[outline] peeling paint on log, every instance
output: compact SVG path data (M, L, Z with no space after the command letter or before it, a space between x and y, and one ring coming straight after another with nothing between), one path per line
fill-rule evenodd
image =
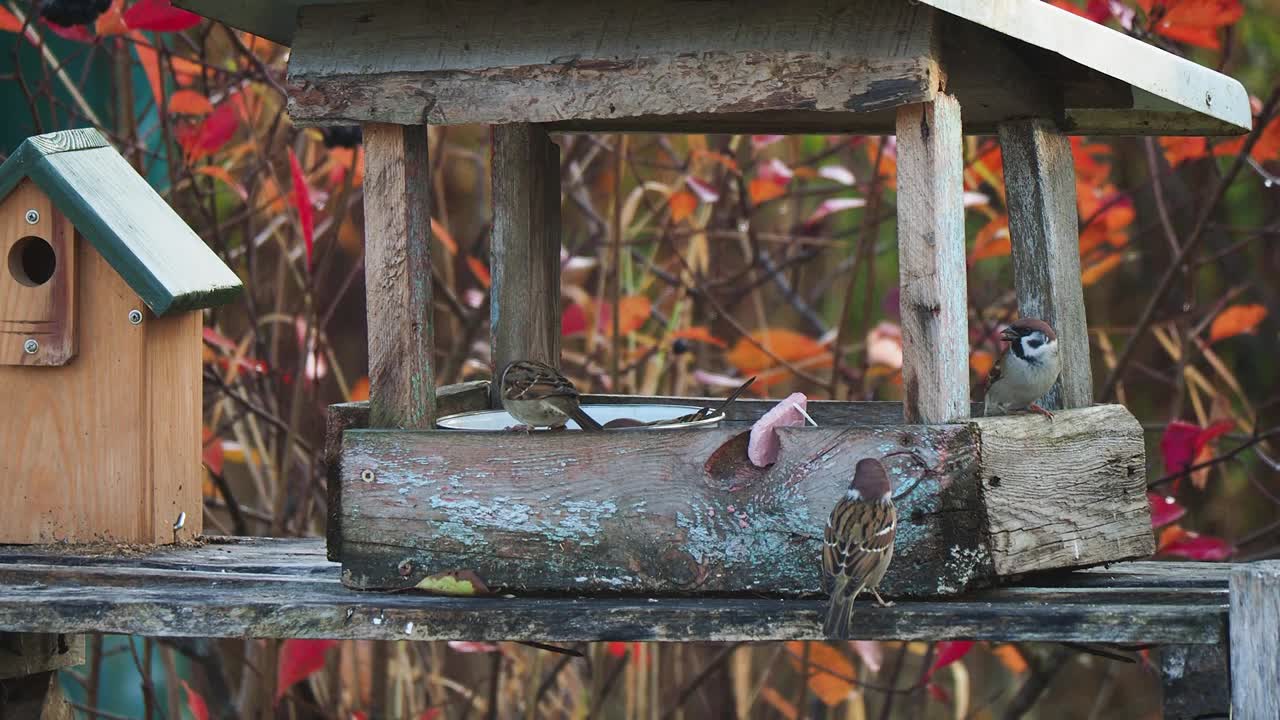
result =
M900 517L897 551L883 588L893 596L946 596L991 583L995 577L1057 567L1084 566L1150 554L1150 530L1145 508L1131 508L1127 484L1105 479L1132 477L1112 463L1118 455L1141 458L1142 440L1116 428L1133 417L1116 405L1060 413L1051 425L1037 415L931 426L863 425L784 429L781 461L766 470L752 467L745 459L746 423L728 423L711 430L653 432L504 434L445 431L346 431L339 483L343 582L360 589L409 587L426 575L452 570L475 570L491 585L518 592L688 594L755 593L790 596L820 592L819 545L828 512L845 489L858 459L908 449L917 454L891 457ZM1071 477L1026 466L1025 456L1050 446L1073 454ZM1007 479L997 489L983 485L999 472ZM1030 501L1060 495L1069 502Z

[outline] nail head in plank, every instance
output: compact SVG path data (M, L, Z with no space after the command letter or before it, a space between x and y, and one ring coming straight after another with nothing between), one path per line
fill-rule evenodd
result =
M903 373L905 418L908 423L945 423L969 416L969 385L965 235L963 198L963 146L960 105L951 95L938 94L932 102L900 107L897 118L897 205L900 287L900 309L904 349Z
M1086 407L1093 403L1089 340L1080 270L1076 182L1070 141L1049 120L1031 119L1001 124L999 133L1006 185L1015 287L1021 316L1046 320L1057 332L1062 366L1061 377L1044 401L1050 409Z
M430 258L430 195L427 128L423 125L364 124L363 129L366 168L364 194L366 243L365 259L371 416L370 423L376 427L431 428L434 423L435 390L434 381Z

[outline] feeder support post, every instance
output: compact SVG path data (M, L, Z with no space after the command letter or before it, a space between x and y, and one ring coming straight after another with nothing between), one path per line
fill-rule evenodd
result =
M433 427L435 410L434 347L433 337L429 246L431 231L428 138L426 125L363 124L366 169L364 187L366 239L365 256L370 392L370 426L427 429Z
M1093 403L1088 334L1081 279L1075 177L1070 140L1046 119L1028 119L1000 123L999 134L1005 178L1015 287L1021 316L1043 319L1057 330L1062 366L1061 377L1044 400L1048 409L1087 407Z
M1238 720L1271 719L1280 707L1280 561L1272 560L1239 565L1232 570L1229 583L1230 607L1229 622L1232 717Z
M491 189L493 224L491 239L491 352L494 382L491 386L491 404L500 407L500 373L511 360L532 359L559 368L561 318L560 313L560 153L541 125L527 123L493 125L491 139Z
M907 423L949 423L969 416L969 345L967 321L966 258L963 197L963 140L959 102L952 96L939 92L931 102L901 106L897 112L897 138L898 232L901 322L904 348L903 370L905 419Z

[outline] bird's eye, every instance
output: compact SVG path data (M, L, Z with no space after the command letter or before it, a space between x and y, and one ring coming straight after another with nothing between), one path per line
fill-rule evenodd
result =
M1043 343L1040 339L1032 339L1027 341L1028 346L1033 349L1039 348Z

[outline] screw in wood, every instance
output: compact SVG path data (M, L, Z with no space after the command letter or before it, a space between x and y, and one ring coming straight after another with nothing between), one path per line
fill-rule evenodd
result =
M375 477L374 471L371 469L366 469L361 472L361 478L363 482L369 483L374 481Z
M38 211L34 209L29 209L25 214L25 218L27 223L33 225L39 223L40 215Z
M128 314L128 319L130 323L136 326L141 324L143 320L143 315L141 311L137 309L131 309Z
M28 339L24 342L23 349L25 353L33 355L37 353L39 349L39 344L37 340L33 339Z

